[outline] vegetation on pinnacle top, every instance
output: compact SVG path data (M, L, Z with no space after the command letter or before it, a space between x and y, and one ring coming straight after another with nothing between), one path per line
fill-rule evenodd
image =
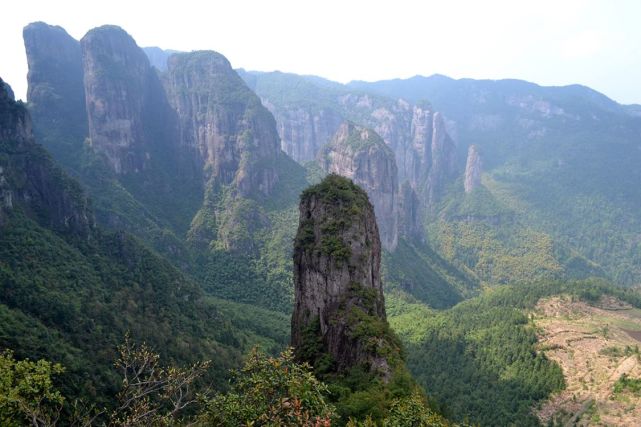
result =
M369 204L367 194L362 188L355 184L349 179L336 174L330 174L319 183L309 187L303 191L300 197L303 203L307 202L312 196L326 203L329 209L336 209L341 212L346 213L350 213L353 215L358 215L362 209L366 208Z
M292 344L299 360L310 363L321 380L328 384L331 400L340 416L339 426L350 420L351 424L371 422L385 426L399 401L416 403L416 411L426 417L433 416L437 426L443 421L433 413L405 366L402 345L386 320L380 270L381 245L372 206L365 191L348 179L335 175L328 175L324 180L304 191L301 196L299 226L294 254L295 306L292 318Z

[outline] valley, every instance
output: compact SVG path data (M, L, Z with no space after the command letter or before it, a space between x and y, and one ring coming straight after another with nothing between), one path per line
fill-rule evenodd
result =
M43 22L27 23L22 32L28 68L26 102L17 98L8 81L0 80L0 424L8 427L191 425L402 427L409 426L641 426L641 168L641 119L637 106L621 104L584 85L544 86L522 80L453 79L439 74L387 80L338 83L318 76L237 68L222 52L144 47L124 27L108 24L89 29L83 35Z

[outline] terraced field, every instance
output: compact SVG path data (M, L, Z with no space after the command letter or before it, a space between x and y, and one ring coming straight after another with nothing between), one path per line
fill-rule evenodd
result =
M593 305L564 296L540 300L531 316L538 333L540 350L562 367L567 385L566 389L553 397L535 410L544 425L554 419L554 425L600 426L641 426L641 356L639 350L641 343L641 311L613 298L603 298Z

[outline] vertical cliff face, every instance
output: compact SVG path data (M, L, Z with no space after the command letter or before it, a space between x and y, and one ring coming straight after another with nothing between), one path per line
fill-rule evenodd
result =
M281 139L281 147L283 151L299 163L304 163L314 160L321 148L329 142L343 121L342 117L333 110L327 109L314 110L300 107L280 111L266 99L262 102L273 114L276 120L278 132Z
M340 175L351 179L366 191L374 207L383 245L388 250L394 250L398 242L398 186L397 169L393 152L373 130L358 126L350 122L345 122L340 126L331 143L324 147L319 154L319 162L321 166L327 173Z
M330 174L323 182L306 190L301 197L300 208L300 221L296 239L294 257L295 305L292 321L292 343L301 359L311 361L320 353L328 355L334 370L340 372L361 364L386 377L390 374L391 361L385 358L385 350L391 346L398 350L392 339L384 333L387 326L380 273L381 247L374 212L365 192L348 179ZM368 321L383 326L379 336L369 336L362 329Z
M465 172L464 184L465 192L469 193L480 186L481 184L482 162L479 154L476 145L471 145L468 149L468 153Z
M427 176L426 191L424 201L429 207L433 207L439 200L443 193L447 184L455 179L456 175L456 147L454 142L447 132L445 123L441 114L437 112L434 114L432 132L431 156L432 162Z
M64 29L58 26L50 26L40 21L26 26L23 31L23 35L29 70L27 78L29 83L27 97L33 108L37 111L51 110L57 112L61 119L70 120L74 117L68 117L68 112L84 112L84 103L83 80L81 51L79 42L71 37Z
M59 160L68 165L73 158L73 153L81 150L83 142L87 134L87 121L83 80L83 73L80 43L69 35L60 27L39 22L30 24L24 28L23 35L28 65L28 97L30 111L36 124L34 131L39 141Z
M40 224L57 231L76 233L85 236L93 226L93 218L84 192L76 182L70 179L55 166L46 151L36 143L33 137L30 116L24 106L14 101L5 88L4 82L0 78L0 226L5 222L9 212L17 208L37 220Z
M411 241L425 242L425 237L423 229L421 204L415 191L407 180L400 186L399 199L399 236Z
M338 123L338 119L348 120L374 130L384 141L394 154L399 182L408 181L418 196L422 209L430 208L440 201L444 189L461 172L458 168L454 141L441 114L435 112L429 103L422 101L411 104L402 99L394 99L355 91L347 86L314 78L281 73L256 73L246 72L242 75L256 91L266 105L275 116L284 151L300 163L309 160L313 154L322 150L328 131ZM384 243L386 239L384 227L380 226Z
M206 178L225 185L233 184L242 196L255 194L270 195L278 179L275 163L280 153L280 144L273 117L261 104L259 99L245 84L232 68L225 57L213 51L201 51L189 53L178 53L169 58L167 71L163 80L170 103L177 113L179 122L180 144L193 153L193 158L205 171Z
M413 188L418 188L425 179L427 171L431 168L431 149L433 133L433 125L434 113L428 108L415 106L413 110L411 126L411 157L412 161L407 163L405 170L407 180L408 180Z
M138 47L132 37L119 27L113 26L103 26L89 31L81 41L84 72L84 83L90 140L95 151L105 155L112 169L118 174L125 174L141 172L149 166L151 158L160 143L153 135L159 133L169 118L166 111L162 111L166 105L159 80L143 51Z

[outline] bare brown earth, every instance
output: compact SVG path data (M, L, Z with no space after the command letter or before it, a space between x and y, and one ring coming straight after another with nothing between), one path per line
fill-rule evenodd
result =
M605 298L593 305L565 296L540 300L531 316L539 336L539 350L561 365L567 385L566 389L551 398L535 410L544 425L553 418L562 425L577 426L641 426L641 397L628 391L613 393L613 385L624 373L632 378L641 378L641 357L639 353L641 334L641 311L613 298Z

